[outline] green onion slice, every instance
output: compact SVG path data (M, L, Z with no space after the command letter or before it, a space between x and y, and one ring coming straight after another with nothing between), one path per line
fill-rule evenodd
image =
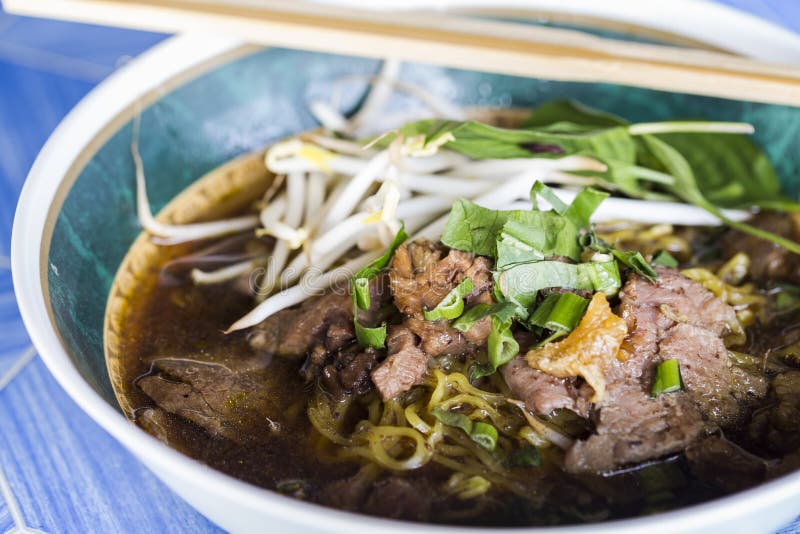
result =
M514 451L509 458L509 463L513 466L529 467L530 466L537 466L541 465L541 457L537 449L532 445L526 445L521 448Z
M498 437L498 433L496 428L490 424L482 422L475 422L469 435L471 439L480 445L480 446L489 451L493 451L496 447Z
M472 292L474 288L471 278L465 278L442 299L436 307L431 310L424 310L424 316L427 321L434 321L440 319L454 319L458 317L463 313L464 307L464 303L463 298L467 295Z
M376 348L384 348L387 332L387 328L385 323L377 327L368 327L361 325L358 319L358 309L365 310L370 308L371 302L369 287L370 280L379 274L389 263L395 251L408 238L403 224L385 253L355 274L350 285L353 302L354 316L354 325L357 339L360 345Z
M444 425L459 428L469 435L472 431L473 427L473 421L466 415L445 410L439 407L436 407L431 410L431 414Z
M519 345L511 333L512 318L503 321L497 316L492 316L492 328L487 340L488 358L488 363L484 365L479 365L474 368L471 374L472 379L491 375L502 365L508 362L516 356L519 352Z
M357 307L362 310L368 310L371 305L371 299L369 287L370 281L368 278L354 278L353 283L354 299Z
M550 293L531 316L530 321L531 325L557 332L567 333L572 331L580 321L589 303L587 299L573 293Z
M668 267L677 268L679 264L677 260L668 252L664 250L658 250L654 256L651 262L652 265Z
M478 304L472 307L451 323L452 327L462 332L467 332L478 322L489 315L496 316L503 322L507 321L513 318L523 318L527 315L527 311L514 302L508 301L491 305L483 303Z
M384 347L387 334L387 327L385 322L381 326L372 328L361 325L357 318L354 321L355 332L358 342L363 346L375 348L382 348Z
M671 359L660 363L656 369L655 378L650 396L655 397L663 393L669 393L678 391L683 389L683 384L680 371L679 361L676 359Z

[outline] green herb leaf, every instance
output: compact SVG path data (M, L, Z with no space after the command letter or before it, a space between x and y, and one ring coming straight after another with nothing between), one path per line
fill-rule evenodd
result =
M676 268L679 266L678 261L668 252L664 250L658 250L654 256L651 262L652 265L657 266Z
M546 127L555 128L560 123L569 123L594 128L627 125L627 121L612 114L595 109L572 100L554 100L542 104L533 110L530 116L522 125L526 128L542 128Z
M385 253L355 274L350 285L353 302L355 331L358 342L363 346L378 348L384 347L387 332L387 328L385 323L377 327L368 327L361 325L358 319L358 310L368 310L371 304L369 285L370 280L380 273L389 263L396 249L408 238L403 224Z
M642 138L650 152L676 180L674 185L668 188L674 195L688 203L693 204L709 212L730 227L777 244L795 253L800 254L800 244L773 233L757 228L745 223L732 220L724 215L718 208L705 198L698 186L692 169L686 158L672 146L655 136L645 134Z
M615 295L621 286L621 280L616 261L572 264L555 261L542 261L515 265L499 274L497 280L503 295L508 299L516 302L527 309L535 303L536 296L541 289L556 287L570 289L601 291L608 295Z
M491 305L483 303L477 304L468 310L451 324L452 327L460 331L465 332L469 331L477 322L490 315L496 316L501 322L505 322L515 318L524 318L527 314L525 310L515 303L508 301Z
M699 189L705 198L718 207L749 208L755 205L774 209L797 210L800 204L790 200L782 193L779 179L768 157L749 137L741 135L725 135L702 133L675 133L658 135L660 139L675 148L688 162L694 174Z
M567 333L572 331L580 321L589 303L588 300L572 293L550 293L531 315L530 320L531 325L546 329L554 332Z
M509 212L488 209L477 205L467 200L459 200L454 203L449 215L441 240L448 247L477 254L483 256L494 257L496 253L496 236L506 222Z
M651 396L654 397L663 393L668 393L678 391L683 389L683 384L680 372L679 360L675 359L672 359L661 362L656 369L655 378L651 392Z
M526 445L516 450L509 456L509 462L511 466L527 467L531 466L535 467L541 465L541 456L535 446L530 445Z
M473 424L472 420L466 415L445 410L440 407L436 407L431 410L432 415L443 424L451 427L458 428L462 430L469 435L472 432Z
M354 323L355 331L358 342L363 346L375 348L384 348L387 334L387 327L385 323L378 327L371 328L361 325L357 318L355 318Z
M542 260L549 257L565 257L577 262L580 258L581 247L578 241L579 230L570 219L559 215L555 212L525 211L508 212L507 220L497 236L495 269L502 270L514 264Z
M496 428L490 424L478 421L473 424L473 428L469 434L471 439L488 451L494 451L496 447L498 437L498 433Z
M492 328L487 340L487 351L488 363L484 365L480 365L475 367L472 373L472 378L487 376L492 374L502 365L514 358L519 352L519 345L511 333L512 319L510 318L503 320L497 316L492 316Z
M454 319L458 317L463 313L464 307L464 303L463 298L474 290L472 279L466 277L440 301L436 307L431 310L424 310L423 314L426 320L433 321L440 319Z

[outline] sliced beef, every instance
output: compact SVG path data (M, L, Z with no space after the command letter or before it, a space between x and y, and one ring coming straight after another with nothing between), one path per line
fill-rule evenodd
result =
M389 330L387 338L388 356L371 374L372 381L384 400L391 399L421 382L428 370L428 355L418 347L418 338L409 328L399 325L393 325Z
M743 490L759 484L767 479L770 469L768 462L750 453L723 437L714 435L706 437L692 444L686 449L685 454L691 470L696 477L710 485L729 493Z
M658 268L659 278L654 284L634 274L622 291L620 308L622 317L627 321L629 332L620 361L613 362L605 370L606 396L596 407L596 433L584 441L578 441L566 454L566 468L572 472L607 471L626 464L639 462L682 450L705 433L709 425L727 425L740 419L746 408L740 401L748 395L758 395L759 388L749 378L746 385L737 385L735 380L743 378L732 369L722 337L739 329L733 309L696 282L682 275L675 269ZM650 393L655 367L662 361L675 358L680 362L686 390L651 398Z
M584 417L588 416L589 402L582 397L571 379L563 379L554 377L539 370L531 368L522 356L518 356L500 368L501 372L514 397L523 401L531 412L544 415L548 415L559 409L568 409Z
M413 483L400 476L389 475L374 481L357 475L330 483L322 490L319 500L325 505L384 518L399 519L415 521L429 521L433 506L431 489L417 480Z
M635 380L630 382L609 384L603 403L600 407L596 432L586 440L577 442L567 452L564 465L568 471L577 473L594 472L606 472L625 465L638 463L682 450L704 432L705 427L702 417L689 397L683 392L661 395L652 400Z
M257 351L297 359L305 358L307 352L319 343L342 344L343 338L356 339L353 327L353 306L351 296L346 292L339 291L306 300L299 307L280 311L254 327L249 334L250 345ZM328 341L329 331L335 326Z
M370 373L377 363L380 352L372 348L363 348L357 345L352 345L346 349L339 351L334 357L332 362L321 369L320 380L324 389L338 400L348 395L362 395L372 390L372 382L370 378Z
M466 277L472 280L474 289L465 299L468 306L481 302L491 302L492 275L491 271L492 265L489 259L453 249L446 253L444 248L429 241L416 241L399 247L393 256L389 272L390 283L396 306L406 318L406 325L420 338L422 349L430 355L460 354L486 342L490 327L488 318L481 321L466 334L451 328L446 320L431 322L424 319L423 310L433 308Z
M774 454L785 454L797 450L800 446L800 371L787 371L775 377L772 381L770 392L771 405L768 410L761 412L764 420L759 433L765 448ZM754 423L758 420L754 416Z
M680 362L680 370L686 391L707 419L712 422L721 426L728 426L738 420L742 413L742 407L736 397L734 386L733 365L727 354L727 350L721 338L710 331L690 324L677 324L666 332L659 346L659 356L661 360L676 359Z
M678 322L691 324L705 329L720 337L741 329L732 307L716 297L701 284L682 275L675 269L656 267L659 277L654 284L641 277L633 275L623 288L620 310L621 316L627 321L630 334L628 342L636 351L643 368L648 367L652 358L658 351L658 345L665 335L666 331Z
M750 257L750 273L752 277L760 280L787 281L794 283L800 283L800 256L791 252L782 246L748 234L734 230L729 230L722 239L723 249L726 257L730 257L739 252L745 252ZM749 223L760 229L768 231L793 240L800 238L800 230L797 215L765 211L752 218Z
M414 484L407 480L398 476L389 476L375 483L370 491L363 508L363 512L367 514L385 518L400 519L422 522L429 519L433 505L429 488L420 487L419 481Z
M151 373L138 379L136 385L162 409L170 413L183 417L205 429L211 436L223 436L238 442L244 441L252 428L264 425L269 420L281 419L282 406L269 395L269 384L264 383L264 370L266 366L263 359L256 359L236 365L226 365L183 358L162 358L153 361Z

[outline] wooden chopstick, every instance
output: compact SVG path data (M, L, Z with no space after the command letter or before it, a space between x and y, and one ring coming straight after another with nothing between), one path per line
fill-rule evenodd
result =
M189 0L3 0L8 12L167 32L205 32L231 35L253 43L376 58L388 57L460 68L556 80L613 83L669 91L751 101L800 106L800 68L768 64L716 52L620 41L593 36L575 31L470 18L438 13L375 12L281 0L225 2Z

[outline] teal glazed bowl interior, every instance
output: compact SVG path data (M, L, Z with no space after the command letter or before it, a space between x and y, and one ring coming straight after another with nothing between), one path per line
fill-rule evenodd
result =
M354 76L373 76L381 69L379 61L280 49L255 50L198 75L161 96L141 112L140 152L143 157L152 209L156 213L194 180L238 155L261 148L283 137L318 126L308 109L309 101L340 95L340 109L352 112L368 90L364 81L351 81ZM42 251L46 258L46 291L58 334L65 349L81 376L110 406L117 407L104 360L103 323L109 289L126 252L141 231L136 215L134 166L131 155L132 123L128 119L89 157L55 214L49 249ZM698 117L724 121L744 121L755 125L755 140L764 148L775 165L785 190L795 199L800 189L800 152L795 148L800 135L800 109L789 107L685 95L606 84L567 83L458 70L406 63L402 68L400 78L463 106L530 107L553 98L570 98L639 122ZM394 111L420 105L407 96L398 96L390 103ZM123 443L134 451L137 444ZM336 82L350 76L348 83Z

